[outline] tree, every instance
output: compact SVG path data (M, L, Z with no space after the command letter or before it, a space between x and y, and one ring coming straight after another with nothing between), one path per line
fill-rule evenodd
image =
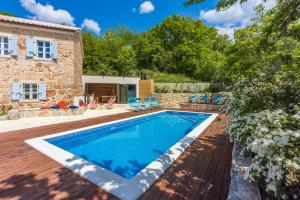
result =
M147 70L176 74L180 74L204 81L217 81L220 76L217 74L220 66L224 65L224 54L225 46L230 43L228 38L218 35L216 29L205 26L200 20L194 20L190 18L175 15L165 19L162 23L157 25L148 31L137 34L122 26L106 31L103 36L96 36L91 33L84 33L83 36L85 55L84 62L84 72L89 74L122 75L122 76L136 74L140 71Z
M295 22L299 21L300 17L300 1L298 0L278 0L276 6L270 10L269 9L268 14L273 16L268 26L269 33L275 32L279 34L280 35L285 35L287 34L287 30L293 26L294 26L294 22ZM216 9L218 11L227 9L237 2L241 3L241 4L246 2L249 0L220 0L217 4ZM204 2L204 0L190 0L186 1L185 6L189 6L197 4ZM295 31L296 31L300 32L300 27L299 26L295 27ZM269 0L264 0L267 1Z
M13 17L18 17L16 15L8 12L0 12L0 15L10 16Z
M192 18L175 15L165 19L162 23L157 25L148 32L157 44L154 53L152 61L155 68L162 72L183 74L199 80L208 81L216 81L216 73L213 69L217 69L224 60L221 53L224 49L224 46L217 44L221 37L217 33L216 29L207 27L199 20L193 20ZM223 43L227 39L223 36ZM215 57L209 56L211 55L218 55ZM210 73L201 73L205 71Z
M132 47L128 45L121 48L116 57L116 65L117 69L116 69L119 73L120 75L124 76L133 75L134 72L136 68L136 56L135 52Z
M112 73L107 64L105 61L105 53L101 47L102 46L101 39L100 37L88 32L82 34L83 41L84 47L84 54L83 67L84 73L90 75L94 74L101 75L111 74Z

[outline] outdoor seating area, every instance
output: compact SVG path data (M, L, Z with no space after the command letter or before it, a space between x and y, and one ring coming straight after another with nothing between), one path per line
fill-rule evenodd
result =
M59 101L57 104L53 105L43 105L39 108L42 110L49 109L56 109L54 110L61 109L78 109L79 107L69 103L70 102L67 102L63 100Z
M50 117L67 116L71 116L82 115L85 111L89 109L92 110L102 110L107 109L105 110L113 109L115 106L115 102L113 99L109 99L107 103L103 104L98 104L96 100L92 100L90 103L86 103L81 100L79 102L78 106L75 105L67 101L63 100L62 100L57 103L53 105L49 104L43 105L38 108L27 108L16 110L13 109L8 111L5 120L16 120L21 118L42 117Z
M220 110L220 102L223 97L221 94L215 94L207 95L209 94L205 94L200 96L193 95L189 96L188 100L189 101L180 103L180 107L183 108L199 110L204 111L209 110L213 111L217 111Z
M210 95L206 94L205 95L199 96L200 97L194 96L195 95L189 97L188 102L191 103L210 104L213 104L218 105L220 102L222 98L222 95L220 94L214 94Z
M150 97L139 98L135 97L128 98L128 104L131 110L136 111L145 111L151 109L158 109L162 107L162 104L158 103L156 97L154 96L152 96Z

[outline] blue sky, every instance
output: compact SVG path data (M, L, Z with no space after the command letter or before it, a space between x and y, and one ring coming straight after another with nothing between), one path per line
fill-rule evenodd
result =
M204 3L189 7L184 7L185 0L115 0L111 1L97 0L1 0L0 11L5 11L15 14L19 17L51 22L58 23L63 23L70 24L88 29L98 34L102 33L106 30L122 24L137 32L145 31L162 21L166 17L177 14L203 20L207 25L214 26L218 29L221 34L225 34L232 35L234 29L248 25L251 17L253 17L253 6L257 5L262 0L249 0L249 3L242 6L238 4L224 12L218 13L214 10L217 0L206 0ZM276 0L270 0L273 2Z

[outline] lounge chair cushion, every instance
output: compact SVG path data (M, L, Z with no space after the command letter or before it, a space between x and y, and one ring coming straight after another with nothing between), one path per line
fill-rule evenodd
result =
M44 106L39 107L42 109L50 109L52 107L48 105L44 105Z
M67 108L67 104L66 103L64 100L62 100L56 105L60 107L59 108L63 109Z
M67 108L73 109L77 109L79 107L75 106L70 106Z

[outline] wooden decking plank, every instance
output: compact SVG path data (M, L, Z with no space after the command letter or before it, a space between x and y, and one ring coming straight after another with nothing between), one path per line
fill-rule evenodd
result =
M188 157L192 158L187 162L186 161L187 166L190 162L193 162L194 157L190 157L191 156L189 152L185 151L172 165L174 167L169 167L153 185L152 188L153 191L151 197L146 194L149 194L150 196L150 193L144 193L142 197L139 199L143 199L152 198L159 199L160 197L163 193L162 192L166 189L168 184L170 184L175 177L174 174L176 173L177 167L180 169L181 169L183 161L183 160ZM194 144L193 146L190 147L190 149L196 148ZM176 165L176 169L175 167Z
M188 173L195 167L195 165L199 159L200 158L194 155L195 156L191 157L189 155L189 159L186 161L190 161L191 160L193 162L187 162L183 164L181 164L181 166L178 170L177 169L173 175L173 178L169 185L167 185L167 189L164 192L160 198L162 200L171 199L176 193L177 192L176 189L180 186L184 185L184 183L189 175ZM189 154L194 154L193 151L194 150L188 150L192 153Z
M46 196L45 193L48 193L49 190L52 191L51 185L56 184L61 180L56 174L57 168L56 168L52 170L54 171L48 171L48 174L37 172L33 178L32 183L37 186L38 186L35 191L30 188L23 188L23 190L18 190L18 193L22 194L22 197L25 199L35 199L36 197L40 198L44 196L45 197ZM69 172L65 169L63 173L67 173ZM23 185L24 184L23 182L21 183L17 183ZM69 181L72 181L72 179L69 179Z
M214 160L216 156L216 152L214 150L207 152L207 153L203 158L197 165L193 167L189 177L187 177L186 182L182 183L182 187L178 187L178 188L176 192L178 197L174 199L189 199L188 193L192 194L205 182L203 181L207 179L207 169L210 169L212 160Z
M183 199L184 196L182 192L179 192L177 191L181 189L179 188L186 189L189 187L189 183L191 179L194 174L191 172L195 170L195 168L201 167L201 165L206 163L207 162L202 162L202 159L209 159L209 157L207 156L200 156L196 156L196 158L192 165L186 164L182 165L182 171L183 169L186 173L182 176L180 177L174 176L173 183L168 186L168 190L169 189L174 192L171 193L167 191L164 194L161 199L161 200L170 199ZM201 143L198 148L204 147L203 146L203 142L199 140L197 142ZM195 153L192 151L191 150L189 151L193 154L197 154L198 149L195 149Z
M184 196L188 199L193 199L197 197L199 198L203 198L204 200L203 196L202 191L206 191L206 187L205 187L207 182L213 174L214 169L219 158L221 149L223 146L225 142L219 137L217 137L214 141L211 137L211 134L207 137L202 139L205 139L211 143L213 141L216 143L211 147L215 147L208 153L211 155L208 155L209 158L207 162L203 162L206 163L194 173L194 177L191 183L190 184L190 190L186 191Z
M197 184L193 184L193 182L198 181L202 182L204 178L202 177L207 173L204 169L208 168L210 163L214 158L215 152L214 145L212 145L210 141L205 141L206 139L210 137L211 133L216 132L215 127L219 127L219 122L215 121L213 124L213 126L209 127L206 131L207 134L203 135L203 137L199 139L202 143L203 152L198 153L202 156L198 163L195 165L191 172L189 177L187 177L187 181L182 184L187 186L185 187L178 187L177 191L176 191L178 198L175 199L180 199L187 198L186 194L191 191L196 189L192 186L194 185L199 185ZM211 148L211 151L207 151L208 148ZM203 148L205 144L207 148ZM218 142L218 146L219 144L221 142ZM205 150L208 152L203 151Z
M221 152L219 156L218 161L214 170L214 171L209 178L209 179L205 185L206 188L210 187L210 190L204 192L204 199L218 199L218 197L222 191L221 186L223 184L224 170L223 172L224 167L226 164L226 160L228 156L227 149L229 147L230 143L228 142L226 142L226 138L224 136L223 139L225 142L224 149L221 149ZM219 191L220 192L215 192L215 191Z
M232 152L233 144L230 144L230 148L227 149L227 153L228 157L227 160L226 165L223 172L225 175L224 177L223 175L223 180L222 191L221 196L220 194L219 199L227 199L227 198L229 191L229 186L231 182L231 174L230 174L232 163Z
M190 166L194 162L197 157L198 156L193 154L189 153L200 147L199 146L198 141L195 141L188 149L188 150L183 153L172 165L172 166L168 168L164 174L155 182L151 188L152 192L150 193L146 193L139 199L149 199L153 198L158 199L165 193L169 186L176 178L177 177L173 175L179 172L177 171L184 170L186 166Z

